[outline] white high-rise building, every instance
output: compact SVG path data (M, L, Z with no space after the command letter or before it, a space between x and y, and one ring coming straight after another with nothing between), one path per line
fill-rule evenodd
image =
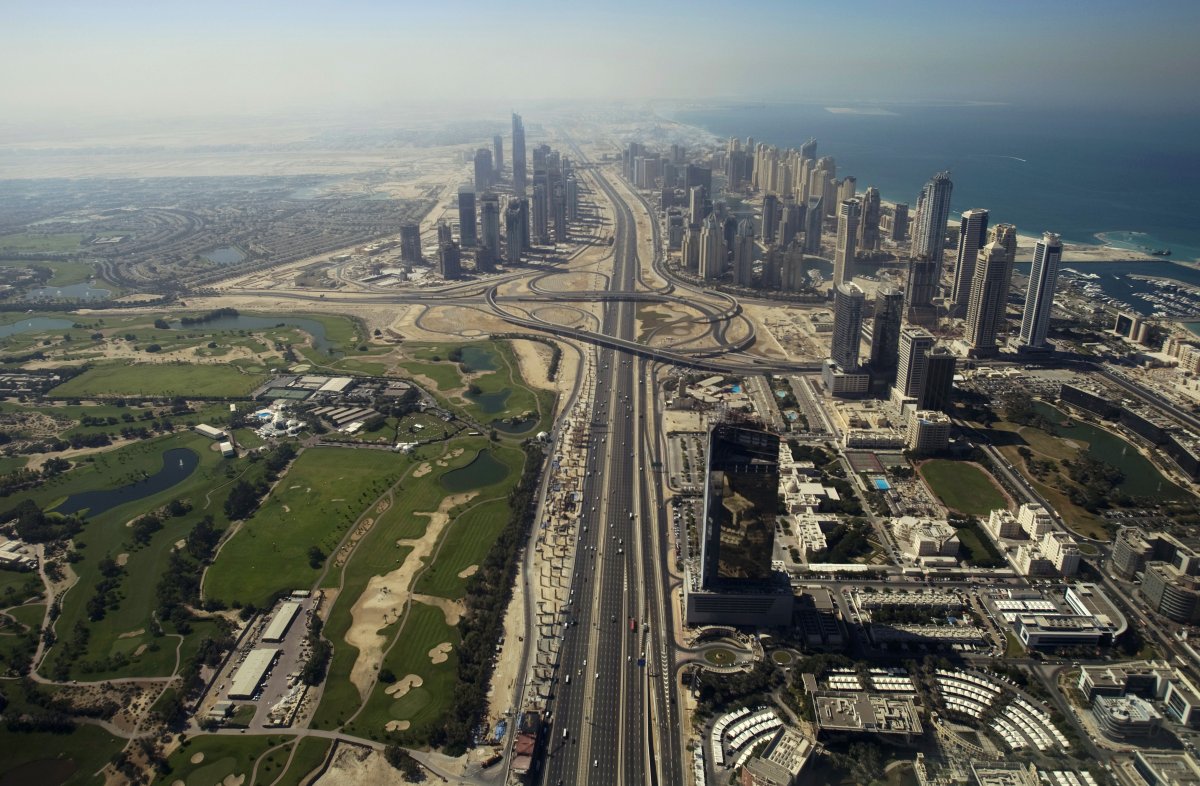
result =
M843 201L839 206L838 215L838 226L833 275L833 282L834 286L850 281L853 277L858 225L860 214L860 202L854 198Z
M726 259L726 249L722 230L714 215L710 215L704 219L700 234L699 275L706 280L716 279L724 272Z
M920 399L924 386L928 357L935 344L934 336L920 328L908 327L901 330L899 360L895 387L897 395L906 399Z
M942 260L953 185L948 172L942 172L935 175L924 187L918 200L916 225L912 228L913 238L911 252L912 257L927 257L940 265Z
M982 357L994 354L997 347L997 336L1003 326L1012 270L1006 250L1000 243L993 242L986 245L979 253L974 268L966 317L966 338L973 355Z
M1033 349L1046 349L1046 339L1062 253L1062 243L1059 235L1047 232L1036 244L1029 277L1029 281L1020 333L1020 341L1023 346Z

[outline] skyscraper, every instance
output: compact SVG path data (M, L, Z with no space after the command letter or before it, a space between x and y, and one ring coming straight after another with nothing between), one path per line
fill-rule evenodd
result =
M816 155L817 145L817 140L811 138L800 146L799 151L801 160L814 160Z
M863 193L861 200L861 214L859 222L857 249L864 251L874 251L879 250L880 246L879 230L881 214L881 201L879 191L873 186L869 186Z
M711 590L730 583L767 582L772 576L773 537L778 506L778 472L779 438L767 432L721 422L709 433L701 549L701 585Z
M909 221L909 212L907 203L896 203L892 211L892 225L890 239L895 242L902 242L908 233Z
M503 171L503 141L501 135L497 134L493 136L493 164L495 177L498 179Z
M777 229L777 219L779 208L779 199L774 193L764 195L763 202L761 229L761 238L764 243L772 243L776 237Z
M837 197L839 201L852 200L857 196L856 186L857 182L855 176L848 176L841 180L839 184Z
M973 283L977 257L986 240L989 212L983 209L971 209L962 213L960 227L958 249L951 296L952 308L959 313L967 308Z
M966 340L970 346L972 355L978 357L993 356L997 349L997 335L1003 325L1012 268L1008 262L1005 248L998 242L993 241L981 249L974 267L974 272L966 318Z
M989 242L997 242L1005 248L1007 263L1011 266L1015 263L1015 259L1017 250L1017 237L1016 228L1013 224L1001 223L994 226L989 229L988 238Z
M872 337L870 363L873 374L890 381L894 380L898 361L900 336L903 312L903 292L890 286L877 290L872 323Z
M695 223L689 223L685 230L682 242L682 262L686 270L692 273L697 273L699 269L701 235L699 225Z
M438 266L438 271L444 279L458 279L461 275L461 263L459 246L452 241L441 243L439 247Z
M834 362L846 373L858 371L864 300L864 294L861 288L852 283L836 283L834 289L834 322L830 354Z
M740 286L750 287L752 283L752 266L754 257L755 245L753 226L749 219L743 219L738 225L734 248L734 283Z
M926 375L928 354L935 345L935 338L923 329L915 327L906 327L901 332L899 346L899 362L895 387L896 393L904 398L920 399L923 390Z
M515 265L519 263L524 246L524 237L525 231L520 202L524 200L510 199L505 212L505 262L509 265Z
M726 252L724 237L722 229L718 223L715 216L711 215L704 219L700 234L699 265L699 273L701 277L707 280L717 279L725 270Z
M860 206L859 202L854 199L848 199L840 203L838 214L838 226L833 275L834 286L852 280L854 273L855 255Z
M1020 344L1030 349L1047 349L1046 339L1062 253L1062 243L1059 235L1047 232L1036 244L1029 276L1029 281L1020 333Z
M819 255L821 250L821 232L824 213L821 196L809 197L804 221L805 225L804 252L815 255Z
M492 153L486 148L478 148L474 157L474 184L476 192L482 192L487 190L493 184L493 172Z
M944 349L936 348L926 351L924 379L922 383L917 406L917 410L934 410L948 412L952 403L953 380L956 366L956 358Z
M939 172L924 187L918 199L917 222L913 230L913 238L911 254L913 257L926 256L938 265L942 262L951 195L953 186L949 172Z
M500 227L501 221L499 201L499 196L492 193L484 193L480 199L481 244L487 248L490 253L493 263L500 259L501 249L500 239L501 235Z
M540 245L544 245L550 243L549 220L549 203L546 184L535 170L532 203L532 226L533 241Z
M935 261L925 256L915 256L909 260L905 299L907 321L918 324L927 324L933 321L936 315L933 305L933 300L936 290L941 266Z
M460 244L465 247L474 247L478 241L476 222L476 207L475 194L472 190L459 190L458 197L458 206L460 237Z
M708 213L706 206L707 194L703 186L694 186L689 189L689 217L690 223L700 225Z
M401 259L406 262L418 263L423 261L419 224L413 223L406 223L400 227Z
M451 229L448 223L444 220L439 220L436 227L439 248L441 244L452 242L453 239Z
M525 135L521 116L515 113L512 116L512 152L513 190L515 195L522 197L526 195L526 158Z
M787 247L802 229L801 224L801 216L806 207L797 203L794 196L789 195L783 199L781 217L778 230L774 239L781 246ZM764 237L764 242L771 243L772 239Z

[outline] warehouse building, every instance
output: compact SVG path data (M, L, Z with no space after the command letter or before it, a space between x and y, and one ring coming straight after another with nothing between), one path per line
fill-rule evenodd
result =
M239 667L233 678L228 695L229 699L251 699L258 690L268 672L281 652L280 648L259 648L250 652Z
M285 601L280 606L271 620L263 636L263 642L277 643L282 641L301 608L299 603L291 601Z

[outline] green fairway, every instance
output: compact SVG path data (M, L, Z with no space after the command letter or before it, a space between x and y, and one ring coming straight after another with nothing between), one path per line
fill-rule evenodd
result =
M1007 500L995 483L982 469L971 463L941 459L934 459L920 465L920 474L928 485L947 507L967 515L986 517L992 510L1009 508Z
M26 233L14 234L0 235L0 254L43 253L65 253L78 250L84 235L79 233L42 234Z
M93 776L125 743L97 726L82 724L69 734L33 733L12 732L0 727L0 749L3 759L0 763L0 786L25 786L29 784L60 784L64 786L76 786L80 784L102 784L103 780Z
M390 670L398 681L411 673L419 676L423 683L397 699L387 695L387 684L377 684L360 715L346 728L350 733L383 739L385 723L392 720L407 721L411 724L409 731L418 734L431 724L441 721L450 704L456 681L458 630L446 624L444 614L440 609L413 601L395 644L385 657L383 668ZM434 665L429 652L447 642L453 647L445 661Z
M232 776L244 776L244 781L248 783L255 761L268 750L282 743L293 744L291 736L262 736L198 735L186 740L169 758L170 771L158 779L156 783L165 785L181 781L187 786L213 786ZM286 749L282 760L286 760Z
M140 396L163 397L185 396L204 397L244 397L265 380L266 375L247 373L226 365L192 365L171 363L167 364L139 364L132 368L126 364L99 365L77 376L52 390L51 395L62 398L86 398L94 396Z
M411 465L411 458L385 451L335 448L315 448L304 451L252 518L226 543L205 577L205 595L228 602L264 604L278 591L310 587L320 570L311 566L308 551L314 545L327 555L332 553L351 523Z
M436 511L447 493L441 478L471 463L480 451L488 447L488 441L481 437L457 437L442 445L422 447L412 455L412 470L400 481L386 512L370 511L376 518L375 524L363 537L352 557L341 570L330 570L322 582L323 587L343 586L330 612L324 635L335 645L322 700L312 724L314 728L331 729L343 724L360 706L359 692L348 679L359 652L343 640L351 624L350 610L366 588L371 577L386 574L401 565L412 548L396 541L419 538L425 533L429 518L414 513ZM498 449L488 448L510 471L506 479L485 488L459 510L454 510L432 566L418 581L418 592L452 598L460 598L465 580L457 576L466 567L483 561L507 515L507 494L518 478L523 464L523 453L515 448ZM388 639L406 641L409 633L398 633L399 625L387 628ZM374 730L380 734L387 719L380 710L371 723L380 722ZM498 522L483 518L488 512L504 516ZM416 477L418 469L428 472ZM392 669L398 678L405 675ZM375 688L380 693L386 684Z
M304 737L299 740L290 765L280 778L272 786L299 786L305 781L306 777L322 764L332 744L330 740L314 737Z

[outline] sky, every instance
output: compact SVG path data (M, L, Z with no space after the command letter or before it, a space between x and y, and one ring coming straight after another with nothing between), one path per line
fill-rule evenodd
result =
M320 111L372 113L415 102L470 106L551 100L958 101L971 100L1158 113L1196 111L1200 70L1200 2L1189 0L888 1L642 0L439 0L416 3L409 0L142 2L80 0L0 0L6 44L0 50L0 113L9 119L48 122L102 118L240 117Z

